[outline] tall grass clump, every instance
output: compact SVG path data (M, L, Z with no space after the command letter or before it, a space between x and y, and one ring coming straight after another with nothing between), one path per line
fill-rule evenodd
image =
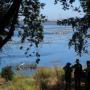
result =
M6 81L10 81L9 80L11 81L13 77L14 74L11 66L7 66L3 68L2 67L1 76L1 77L5 78Z
M57 67L53 68L43 68L39 69L35 75L34 76L36 86L36 90L56 90L57 89L58 90L59 89L61 84L62 84L61 79L63 75L63 70Z
M47 89L47 85L48 79L50 76L49 70L48 69L40 68L40 70L39 68L34 76L36 88L36 90L46 90Z

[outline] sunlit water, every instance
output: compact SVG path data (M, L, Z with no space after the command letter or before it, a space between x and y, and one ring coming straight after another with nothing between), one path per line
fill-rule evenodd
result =
M37 49L40 54L40 61L38 65L39 66L45 67L49 67L60 66L60 67L64 66L67 62L71 62L73 64L75 63L75 59L78 58L80 59L80 63L82 63L84 67L87 60L90 60L90 53L86 54L84 52L80 58L74 50L74 48L70 48L69 50L68 44L69 40L71 37L73 33L73 31L71 27L72 26L58 26L55 24L49 24L44 25L44 38L43 42L41 42L38 49L34 48L33 48L28 52L31 53L36 50L37 52ZM20 46L22 45L19 40L17 36L15 35L13 38L13 42L9 42L3 49L0 54L0 68L8 65L12 65L13 66L17 64L26 63L34 63L36 60L36 56L26 57L28 56L24 54L25 52L24 50L20 50ZM28 43L24 43L25 47L29 44ZM88 44L88 47L87 47L90 52L90 47ZM90 39L88 41L90 44Z

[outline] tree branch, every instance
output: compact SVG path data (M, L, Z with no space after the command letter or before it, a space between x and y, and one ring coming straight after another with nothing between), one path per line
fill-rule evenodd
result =
M11 23L11 27L10 28L8 36L6 37L0 45L0 50L7 43L12 36L14 32L15 29L16 20L18 15L18 11L19 11L20 4L22 0L14 0L14 1L11 7L5 16L4 19L2 20L2 25L0 21L0 28L1 30L4 30L5 27L10 22L10 19L12 18L12 23ZM5 20L5 18L7 19ZM6 21L6 22L5 22Z

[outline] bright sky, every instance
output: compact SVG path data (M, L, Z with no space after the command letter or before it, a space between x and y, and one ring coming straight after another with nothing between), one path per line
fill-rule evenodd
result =
M42 12L46 17L47 18L50 20L55 20L65 18L71 17L75 16L73 17L78 16L83 16L83 13L79 14L76 12L75 12L71 9L67 11L62 10L62 5L61 7L60 3L56 5L54 5L54 0L39 0L42 2L46 4L43 10L41 10L41 14ZM79 0L75 0L77 1L74 3L74 5L79 6L80 5L78 1Z

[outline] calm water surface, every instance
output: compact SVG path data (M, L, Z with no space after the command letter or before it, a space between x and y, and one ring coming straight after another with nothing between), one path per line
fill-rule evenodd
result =
M81 63L82 63L84 67L85 66L85 62L88 60L90 60L90 53L87 53L89 54L82 54L82 56L80 57L75 53L73 48L70 48L69 50L68 44L69 40L71 37L73 33L71 26L58 26L55 24L45 24L44 27L44 38L43 42L41 42L38 49L37 48L33 48L28 52L31 53L34 51L38 51L39 52L41 56L40 57L40 64L39 62L38 66L49 67L58 66L62 66L66 64L67 62L71 62L73 64L75 63L75 59L78 58L79 58ZM22 45L19 40L20 40L16 35L12 38L13 40L13 42L9 42L3 49L0 54L0 68L5 66L7 65L11 65L13 66L17 64L24 63L30 63L35 62L36 58L34 55L30 57L27 57L24 53L25 51L24 50L20 50L19 47ZM28 43L24 43L25 47L26 47ZM88 47L87 47L89 51L90 52L90 46ZM90 39L88 41L90 44Z

